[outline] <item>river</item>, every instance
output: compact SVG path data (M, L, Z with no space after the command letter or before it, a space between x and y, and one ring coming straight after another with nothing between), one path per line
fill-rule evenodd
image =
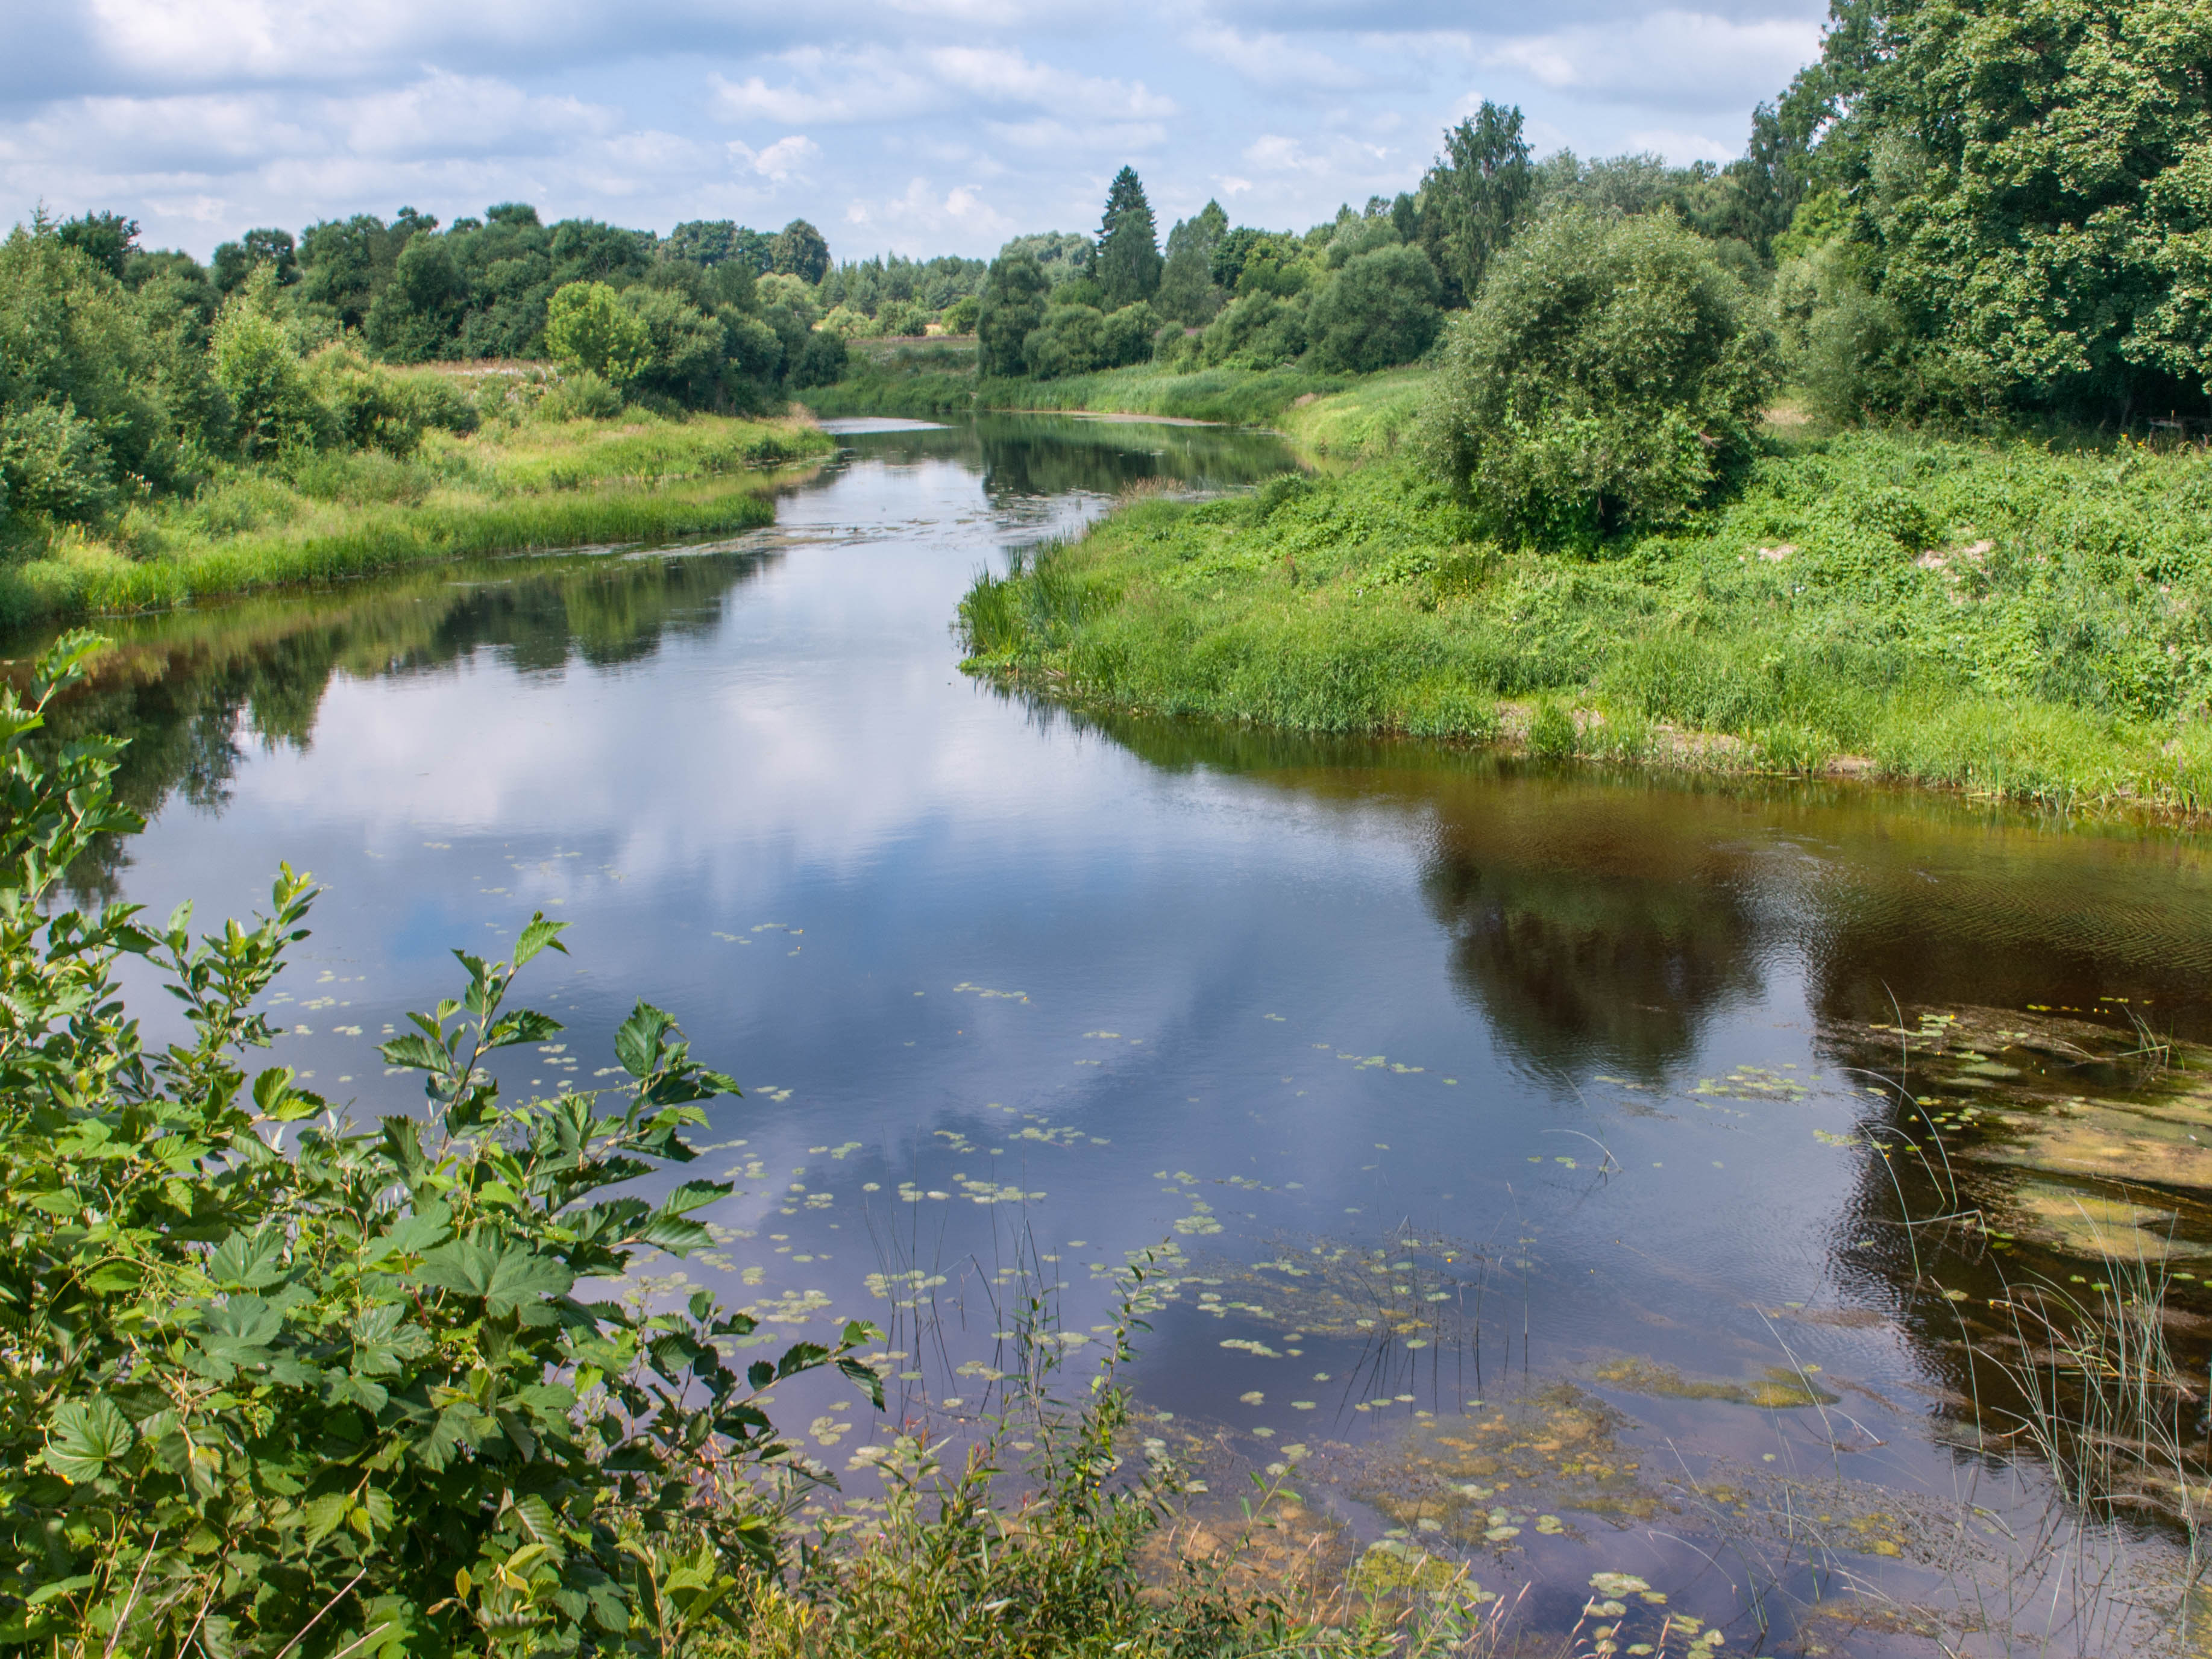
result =
M2021 1631L2063 1651L2124 1651L2181 1606L2180 1527L2153 1501L2087 1528L2057 1505L2004 1372L2007 1286L2041 1275L2094 1305L2107 1250L2185 1276L2211 1240L2176 1059L2212 1035L2212 872L2197 835L2158 823L2088 825L1969 800L1846 784L1653 777L1422 745L1080 718L964 679L949 623L975 570L1093 518L1128 487L1236 489L1294 463L1265 434L1005 416L957 427L842 422L837 461L782 497L774 528L717 546L480 564L116 625L121 648L69 720L134 737L124 783L152 823L80 884L208 920L253 908L283 859L325 888L278 1002L281 1058L362 1118L411 1109L416 1089L375 1056L378 1040L457 985L451 948L495 951L538 908L572 925L522 989L571 1029L501 1068L511 1087L596 1086L633 1000L659 1003L746 1096L715 1103L704 1171L737 1182L706 1257L653 1266L658 1285L706 1284L793 1339L865 1316L890 1331L893 1420L793 1385L777 1414L854 1491L899 1423L959 1435L992 1408L1012 1297L1056 1279L1068 1378L1095 1364L1118 1269L1152 1251L1163 1299L1127 1370L1153 1438L1190 1456L1213 1498L1275 1468L1336 1559L1376 1543L1465 1559L1535 1628L1571 1626L1595 1571L1637 1574L1671 1603L1631 1602L1630 1631L1692 1610L1745 1648L1927 1652L1923 1629ZM2198 1282L2172 1281L2165 1328L2181 1374L2204 1380Z

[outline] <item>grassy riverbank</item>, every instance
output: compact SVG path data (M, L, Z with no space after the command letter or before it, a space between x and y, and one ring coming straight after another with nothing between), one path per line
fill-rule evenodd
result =
M845 380L799 394L814 414L826 417L876 415L937 418L987 410L1116 413L1279 428L1320 455L1370 454L1389 448L1418 410L1430 374L1418 367L1366 375L1320 374L1292 367L1263 371L1223 367L1180 374L1151 363L1048 380L981 379L975 372L973 347L920 343L866 356Z
M734 531L772 521L772 470L829 453L831 441L804 422L738 420L698 415L672 421L632 410L618 419L491 425L466 437L432 432L415 455L401 459L377 452L320 452L276 463L228 468L191 496L130 509L109 534L70 529L0 574L0 629L154 609L198 599L279 585L337 580L464 556L661 540Z
M1251 497L1195 505L1152 500L1126 507L1074 545L1051 549L1007 578L981 577L961 607L970 670L1079 703L1332 732L1392 732L1524 743L1537 751L1773 771L1871 774L2051 801L2212 808L2212 630L2205 605L2212 597L2212 459L2203 451L2079 450L1860 434L1777 445L1733 502L1680 532L1587 555L1509 550L1480 540L1468 516L1405 460L1380 460L1339 477L1284 478Z

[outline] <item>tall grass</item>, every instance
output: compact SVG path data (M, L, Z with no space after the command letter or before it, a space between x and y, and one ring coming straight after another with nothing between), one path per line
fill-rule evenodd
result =
M435 434L419 454L404 459L375 453L319 453L218 474L191 498L134 511L106 538L70 533L0 572L0 629L160 608L276 585L338 580L427 562L495 553L650 542L738 531L773 520L771 468L828 452L829 440L805 424L696 416L680 422L635 414L621 420L495 427L462 439Z
M1551 698L1575 717L1572 743L1547 726L1552 750L1635 747L1653 759L1791 773L1844 769L2059 803L2150 802L2194 811L2212 805L2212 455L2122 447L2070 453L2022 446L1856 433L1771 453L1727 507L1663 537L1565 551L1488 544L1469 514L1404 458L1370 464L1340 477L1285 478L1239 501L1131 504L1050 562L1061 596L1043 601L1037 571L1012 574L969 635L971 668L1098 705L1334 732L1400 732L1474 738L1530 729L1531 707Z

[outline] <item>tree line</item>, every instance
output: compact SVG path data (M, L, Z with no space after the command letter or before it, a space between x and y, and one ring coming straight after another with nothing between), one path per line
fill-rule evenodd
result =
M426 430L473 427L475 402L452 380L392 370L444 361L556 357L567 373L540 413L609 416L633 399L659 407L744 413L781 408L790 391L836 380L845 367L844 334L821 329L825 289L915 283L905 270L833 265L821 233L799 219L772 236L728 222L691 222L663 237L585 219L544 224L532 206L506 203L446 227L414 210L317 222L299 234L263 228L219 247L210 262L140 246L137 223L109 211L58 222L40 210L0 243L0 534L37 540L59 525L109 522L137 501L191 490L221 468L337 447L411 453Z
M1162 249L1140 182L1127 167L1115 181L1096 238L1021 237L992 263L981 298L982 368L993 374L1052 376L1151 358L1172 366L1371 369L1419 358L1443 336L1445 313L1477 305L1492 266L1518 239L1562 217L1668 219L1745 291L1747 319L1771 331L1782 370L1831 418L2030 414L2096 422L2205 409L2212 362L2212 12L2174 0L2063 0L2026 9L1985 0L1834 0L1820 57L1754 113L1746 153L1734 162L1674 167L1648 154L1593 161L1531 153L1519 110L1488 103L1454 128L1416 187L1298 233L1231 225L1217 202L1171 228Z

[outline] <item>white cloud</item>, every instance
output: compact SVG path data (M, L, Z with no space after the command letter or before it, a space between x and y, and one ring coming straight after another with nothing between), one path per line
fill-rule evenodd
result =
M1626 137L1626 148L1632 153L1651 152L1664 157L1670 165L1683 166L1699 160L1723 164L1738 155L1741 148L1701 134L1663 128L1632 131Z
M943 110L950 101L942 89L879 52L852 53L806 49L783 55L782 60L798 72L799 80L780 86L770 85L758 74L734 82L716 73L709 76L711 108L719 118L733 122L764 120L781 125L830 125L902 119Z
M820 147L805 136L794 134L780 139L758 152L740 142L731 143L727 149L733 161L778 185L796 175L809 162L821 155Z
M1282 89L1343 89L1371 85L1375 77L1350 62L1345 55L1295 43L1279 33L1247 33L1226 26L1211 25L1194 29L1186 38L1193 49L1224 64L1248 81L1261 87Z
M1300 173L1323 178L1368 173L1389 161L1394 152L1389 148L1341 136L1326 141L1319 149L1309 148L1304 141L1282 135L1268 134L1248 145L1242 156L1257 170L1265 173Z
M1665 107L1714 108L1753 101L1779 90L1798 67L1818 54L1820 31L1812 21L1767 20L1741 23L1708 14L1665 9L1620 27L1581 27L1496 42L1483 55L1486 65L1519 68L1547 88L1595 95L1601 99Z
M845 217L854 227L883 232L890 237L889 252L935 252L956 239L966 245L984 246L1002 241L1017 229L1015 222L990 205L976 185L959 185L940 194L930 180L918 176L910 179L905 192L896 198L874 201L856 199L848 204Z
M344 147L357 155L409 157L543 151L547 143L611 134L622 126L621 111L568 97L529 94L508 82L488 76L465 76L434 70L410 85L335 101L331 105Z
M994 103L1025 105L1048 111L1090 116L1154 118L1172 115L1177 109L1173 100L1149 92L1142 81L1132 82L1078 75L1030 60L1018 51L1000 48L947 47L928 52L927 61L945 83Z
M382 3L359 3L357 0L84 0L84 23L98 52L118 69L162 83L238 79L337 82L356 78L364 64L465 39L526 49L541 36L550 19L526 0L475 0L459 6L445 0L382 0Z
M1140 153L1156 149L1167 142L1169 130L1158 123L1106 123L1077 126L1049 117L1018 123L988 121L986 129L1005 145L1030 161L1048 155L1057 156L1082 153Z

